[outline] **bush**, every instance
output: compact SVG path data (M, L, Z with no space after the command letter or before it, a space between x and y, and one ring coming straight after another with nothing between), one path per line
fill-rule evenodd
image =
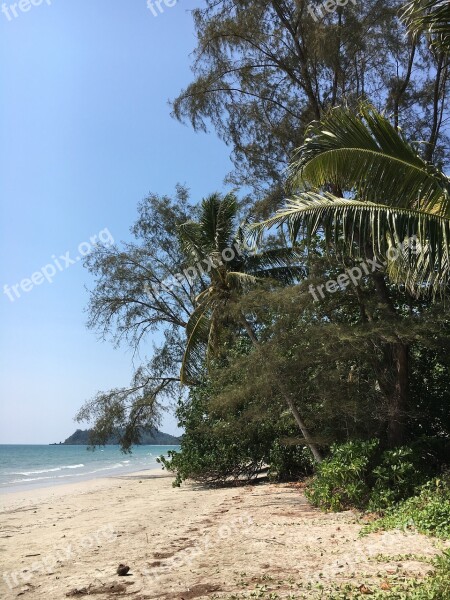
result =
M424 482L425 478L416 466L417 462L412 449L407 447L401 447L394 450L384 452L381 457L380 464L372 470L372 474L374 481L369 504L369 510L377 511L384 510L403 499L407 498L413 495L417 486Z
M426 580L422 586L411 595L411 600L441 600L450 599L450 551L445 551L442 555L437 558L434 564L435 570L433 574Z
M306 489L306 495L313 505L323 509L337 511L352 507L362 508L366 506L370 498L370 488L368 484L369 476L376 457L379 443L376 439L369 441L354 441L341 445L335 445L331 447L331 456L325 460L318 466L316 474L310 485Z
M291 481L300 479L311 474L314 469L314 464L311 452L307 447L284 443L281 441L275 440L272 445L269 455L269 468L268 477L273 481Z
M413 495L429 476L428 468L421 464L421 453L408 447L400 447L394 450L380 451L378 439L369 441L354 441L341 445L332 446L330 456L318 467L316 475L306 490L307 497L314 505L325 510L337 511L351 508L368 509L375 512L384 512L390 507Z
M421 487L418 494L403 501L387 510L384 516L364 528L361 533L365 534L376 531L390 529L416 530L421 533L443 538L450 538L450 476L446 475L443 479L431 480Z
M247 401L238 402L224 410L211 405L211 399L215 399L216 391L209 381L190 390L189 399L180 403L177 410L179 424L185 431L181 441L181 451L170 451L168 457L162 457L158 459L162 466L176 475L174 486L179 486L187 479L212 485L222 485L234 482L247 483L256 479L264 467L269 467L269 475L272 480L293 480L312 472L312 461L309 450L297 445L284 445L281 440L292 437L296 433L295 424L292 419L284 416L284 407L278 407L275 402L265 408L261 406L256 395Z

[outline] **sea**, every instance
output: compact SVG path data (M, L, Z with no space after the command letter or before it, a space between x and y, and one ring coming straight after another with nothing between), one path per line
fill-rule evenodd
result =
M0 493L51 486L60 484L104 477L108 477L146 470L162 469L155 459L162 455L167 456L168 450L178 450L180 446L167 446L157 445L135 446L132 450L132 454L123 454L118 446L107 446L90 451L87 446L67 445L0 445Z

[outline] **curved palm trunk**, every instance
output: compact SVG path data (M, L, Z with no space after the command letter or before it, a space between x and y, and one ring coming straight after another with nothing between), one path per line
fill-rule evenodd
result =
M289 394L285 391L280 384L280 391L286 403L289 407L300 430L317 463L321 463L323 459L320 451L316 443L314 442L312 437L307 428L307 427L293 401ZM260 343L252 327L244 315L241 315L242 323L249 337L256 348L260 348Z

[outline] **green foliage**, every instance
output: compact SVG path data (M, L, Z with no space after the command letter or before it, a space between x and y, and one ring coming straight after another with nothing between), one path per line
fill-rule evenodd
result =
M448 54L450 53L450 4L445 0L409 0L406 4L403 11L403 18L407 25L411 34L416 37L423 33L425 34L431 47Z
M387 451L382 455L380 464L372 470L372 474L375 479L375 483L372 489L369 505L369 509L377 511L385 509L402 499L407 498L413 494L416 486L423 480L423 476L416 467L414 459L414 453L412 449L407 447L403 447L393 450Z
M401 447L381 452L378 439L368 441L353 441L340 445L332 446L330 455L318 468L315 476L306 491L306 495L313 504L323 509L336 511L354 507L379 512L383 512L399 502L412 496L417 488L426 480L427 471L418 451L408 447Z
M314 505L324 509L337 511L352 507L364 507L368 502L370 495L370 489L368 483L368 478L379 444L377 440L369 441L352 441L342 445L333 445L331 449L331 456L325 460L317 469L316 474L312 482L306 490L306 496Z
M448 550L435 560L435 572L426 580L424 584L411 595L411 600L444 600L450 598L450 551Z
M283 443L283 441L275 440L273 443L269 453L269 470L268 474L270 479L274 481L292 481L309 474L313 471L314 465L310 451L305 446Z
M410 394L416 400L411 410L411 432L413 439L420 438L413 443L413 447L421 445L428 462L436 463L443 463L450 460L450 412L448 408L450 404L450 330L448 318L441 318L446 314L440 307L438 313L430 315L428 327L430 331L426 344L416 344L411 348L410 359ZM423 435L429 436L431 441L423 446ZM448 441L438 441L440 437ZM442 432L448 433L442 437Z
M221 485L234 482L246 483L255 480L265 466L269 464L269 475L274 480L294 479L312 473L312 463L309 453L306 449L283 444L283 439L293 435L296 427L292 419L286 420L279 405L275 401L272 406L264 407L259 402L258 396L254 394L248 399L240 399L225 409L217 401L220 397L220 385L209 380L191 389L188 401L180 402L177 412L180 426L184 428L185 433L181 441L181 451L170 451L168 458L160 457L159 461L164 468L176 474L174 486L179 486L188 479L212 485Z
M350 257L371 259L375 255L386 267L386 271L392 282L404 284L413 296L430 291L442 293L448 282L449 262L448 240L450 235L450 180L445 174L420 157L416 150L396 129L387 118L368 105L362 103L359 116L352 109L336 108L318 124L311 126L310 135L297 152L298 158L291 166L294 189L298 193L272 217L258 227L286 224L293 239L301 232L309 239L321 229L328 242L336 244ZM405 250L393 260L390 256L390 250L414 235L420 240L413 250ZM339 190L341 195L326 193L322 191L328 184ZM303 191L307 184L314 186L319 191Z
M450 187L450 182L447 176L426 162L388 119L366 103L361 103L358 112L340 107L334 109L318 123L313 123L308 130L308 137L304 144L298 149L297 158L290 167L293 178L292 182L296 190L307 182L319 189L331 181L343 190L354 190L359 199L375 203L380 203L399 208L418 208L431 212L435 207L442 216L447 215ZM421 197L419 206L412 200Z
M258 195L267 184L283 184L287 163L293 150L303 142L308 124L333 107L344 104L355 110L359 99L364 96L381 109L396 113L400 126L414 139L430 142L433 119L433 83L436 60L434 54L422 48L411 55L412 41L407 38L405 28L398 18L399 0L367 0L363 3L349 3L344 10L314 18L308 11L322 4L305 0L205 0L200 8L193 11L198 43L193 58L193 80L173 103L174 113L177 118L188 121L199 131L212 127L231 148L234 165L233 182L253 187ZM273 191L266 203L272 207L284 194ZM407 76L409 59L412 63L411 77Z
M291 249L271 249L267 251L250 252L245 237L245 230L238 224L239 212L239 203L233 194L225 195L213 194L203 200L199 208L199 217L197 221L191 220L178 227L179 240L189 262L194 265L202 261L209 263L205 287L195 298L194 309L191 313L186 326L186 343L180 377L183 384L191 385L200 382L206 366L224 350L224 342L233 330L239 329L245 326L254 343L257 343L257 338L244 314L239 313L234 322L229 318L229 308L245 293L264 282L273 281L286 285L296 282L300 276L304 274L304 269L298 264L298 255ZM226 261L224 252L232 252Z
M411 529L426 534L448 539L450 535L450 480L448 476L444 478L431 480L422 486L419 493L388 509L383 517L363 528L362 533L365 534L376 531L388 529Z

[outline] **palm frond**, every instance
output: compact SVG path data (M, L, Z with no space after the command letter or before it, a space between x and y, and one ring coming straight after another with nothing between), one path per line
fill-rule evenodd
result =
M420 251L410 249L402 253L401 259L405 285L416 294L431 291L436 294L448 284L450 264L449 255L450 229L450 220L427 212L402 208L394 208L385 205L341 198L328 194L305 192L289 201L286 206L269 219L254 227L257 233L273 226L287 225L292 240L296 239L300 231L308 243L319 230L323 234L328 244L333 244L355 258L376 259L384 270L388 267L390 248L399 246L413 237L418 240Z
M291 179L294 189L301 189L306 181L314 187L319 188L330 185L340 189L355 192L356 197L375 202L382 198L386 205L402 208L434 210L443 216L450 216L450 180L433 166L422 159L414 149L389 122L387 119L370 106L363 105L359 116L344 108L333 109L320 123L313 124L310 128L305 143L298 150L291 168Z
M232 194L228 194L223 197L219 194L213 194L203 200L202 205L200 221L200 228L203 233L203 247L209 247L210 251L220 251L229 246L235 223L234 222L237 214L238 206L236 197Z
M186 257L194 263L203 260L205 256L203 244L201 227L197 222L189 221L179 225L177 229L180 242Z
M412 35L417 36L424 33L429 37L430 45L438 50L446 53L450 53L450 2L447 0L409 0L403 10L402 17L406 23Z
M306 271L304 263L304 257L299 251L294 248L274 248L247 257L245 264L246 270L254 275L257 279L270 279L288 285L295 283L306 276Z
M187 339L180 372L180 380L182 384L189 385L194 384L199 380L199 376L204 368L204 360L207 350L209 342L211 326L211 319L208 313L208 303L203 303L194 310L187 325L186 330Z

